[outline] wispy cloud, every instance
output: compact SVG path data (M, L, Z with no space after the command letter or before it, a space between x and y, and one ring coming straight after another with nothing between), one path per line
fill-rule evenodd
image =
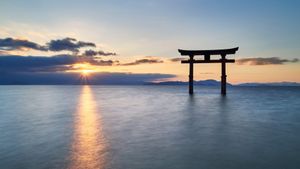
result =
M236 62L237 64L242 65L279 65L291 62L292 63L297 62L300 60L296 58L291 60L287 59L283 59L276 57L269 57L267 58L246 58L238 59Z
M155 57L148 57L150 56L143 58L142 59L138 59L133 62L131 62L120 64L122 66L130 66L144 64L152 64L163 63L164 61L159 58Z
M184 58L173 58L169 59L169 61L174 62L181 62L179 61L184 60Z
M93 50L89 49L91 50L87 50L81 55L84 56L115 56L118 54L110 52L105 52L101 50L97 51Z

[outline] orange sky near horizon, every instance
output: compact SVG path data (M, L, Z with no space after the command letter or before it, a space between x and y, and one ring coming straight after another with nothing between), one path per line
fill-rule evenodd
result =
M228 82L234 84L252 82L259 82L263 83L270 82L300 82L300 75L299 63L291 63L279 65L239 65L235 63L227 63L226 69ZM169 74L173 74L177 76L175 78L165 79L160 80L165 81L169 80L173 81L177 80L182 81L188 81L188 76L189 64L182 64L179 62L175 62L165 61L164 63L152 64L146 64L130 66L94 66L87 64L77 64L73 67L80 69L69 72L77 72L84 73L89 72L89 76L93 76L93 73L102 72L111 72L134 73L152 73ZM221 72L221 65L217 63L215 64L194 64L194 80L202 80L211 79L220 80Z

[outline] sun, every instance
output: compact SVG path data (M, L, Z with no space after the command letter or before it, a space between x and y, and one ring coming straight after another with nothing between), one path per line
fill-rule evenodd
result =
M82 83L86 85L90 83L90 79L91 81L93 77L92 78L92 73L96 72L96 70L94 66L88 63L75 63L77 64L73 64L72 67L75 70L73 70L69 72L74 72L79 74L79 78Z
M80 74L80 79L82 83L82 84L86 85L90 83L90 81L92 78L91 73L95 71L91 69L81 69L78 71Z
M94 70L84 69L82 70L80 70L82 75L85 76L89 76L93 71Z
M71 66L75 69L74 72L77 72L81 74L81 76L90 76L92 72L95 72L95 70L93 66L88 63L78 63Z

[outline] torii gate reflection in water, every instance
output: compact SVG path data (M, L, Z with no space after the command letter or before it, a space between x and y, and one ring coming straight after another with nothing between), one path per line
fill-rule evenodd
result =
M193 94L193 64L196 63L221 63L221 93L222 95L226 95L226 63L233 63L236 61L233 59L226 59L226 55L233 54L237 53L236 52L239 48L238 47L234 48L228 49L206 50L186 50L178 49L181 55L190 57L189 60L184 60L180 62L185 64L188 63L189 65L189 94ZM212 55L221 55L221 59L215 60L211 60L210 57ZM194 56L196 56L197 55L204 55L204 60L194 60Z

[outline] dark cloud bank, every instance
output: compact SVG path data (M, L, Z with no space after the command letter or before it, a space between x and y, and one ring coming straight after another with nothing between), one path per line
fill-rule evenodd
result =
M72 73L50 72L44 72L46 73L41 72L37 73L27 72L12 72L8 73L1 73L0 85L78 85L82 84L97 85L138 85L143 84L157 80L166 78L170 78L175 77L175 75L165 74L145 74L123 73L104 73L106 72L99 73L95 73L86 80L83 80L78 73Z
M11 55L7 56L0 56L0 72L55 72L60 71L73 70L73 69L70 65L78 63L90 63L91 65L106 66L111 66L114 62L118 62L119 61L95 59L95 58L90 57L86 57L69 55L58 55L49 57L41 56L26 56Z

